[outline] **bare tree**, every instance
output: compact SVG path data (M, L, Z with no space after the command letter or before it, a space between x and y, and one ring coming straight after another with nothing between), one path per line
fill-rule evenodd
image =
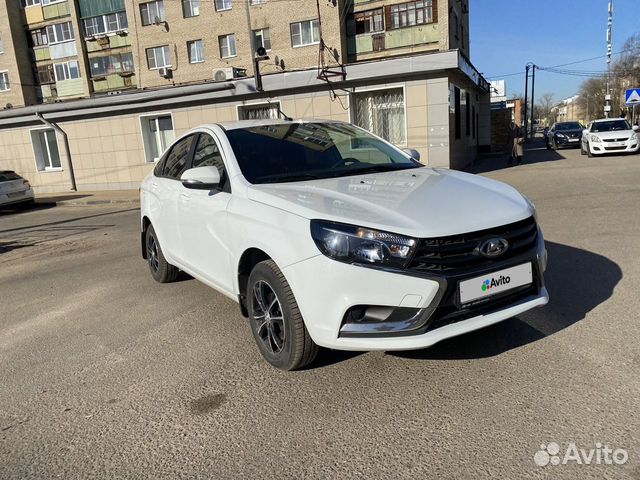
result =
M555 119L551 109L554 107L553 93L546 93L541 96L539 101L535 107L535 114L538 119L540 119L542 124L547 126L553 123Z

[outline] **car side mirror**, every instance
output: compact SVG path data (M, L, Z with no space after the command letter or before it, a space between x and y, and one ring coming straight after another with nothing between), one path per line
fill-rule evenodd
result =
M220 174L218 170L215 166L204 166L189 169L183 172L180 179L184 187L191 189L211 190L217 188L220 183Z
M402 149L403 152L407 154L412 158L417 161L420 161L420 154L417 150L410 148L405 148L407 149Z
M640 126L636 125L633 125L632 127L633 131L637 132L640 131Z

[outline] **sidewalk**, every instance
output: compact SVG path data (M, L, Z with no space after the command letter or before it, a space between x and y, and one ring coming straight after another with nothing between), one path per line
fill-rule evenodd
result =
M36 203L43 204L50 204L54 203L63 206L83 206L100 205L119 204L139 206L139 193L137 189L133 190L115 190L78 192L48 193L36 194Z

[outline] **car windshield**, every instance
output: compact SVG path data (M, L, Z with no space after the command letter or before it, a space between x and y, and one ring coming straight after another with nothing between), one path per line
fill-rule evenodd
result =
M606 132L624 130L629 130L632 128L626 120L612 120L610 121L594 122L591 127L591 132Z
M556 124L555 129L556 131L577 130L582 130L583 128L581 124L577 122L567 122L569 123L564 123Z
M2 171L4 172L0 172L0 182L4 182L9 181L22 179L19 175L12 171Z
M243 174L248 181L254 184L300 181L423 167L420 163L402 154L386 143L358 128L342 123L291 123L284 123L242 128L227 131L227 135Z

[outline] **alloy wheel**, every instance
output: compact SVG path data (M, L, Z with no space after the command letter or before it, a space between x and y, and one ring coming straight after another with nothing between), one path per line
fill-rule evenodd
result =
M159 264L158 247L154 235L149 235L147 242L147 252L149 264L153 272L157 272L159 268Z
M254 284L252 291L253 298L252 319L255 323L257 335L260 340L272 354L278 354L283 350L286 338L283 311L279 300L276 294L272 288L267 282L260 280Z

